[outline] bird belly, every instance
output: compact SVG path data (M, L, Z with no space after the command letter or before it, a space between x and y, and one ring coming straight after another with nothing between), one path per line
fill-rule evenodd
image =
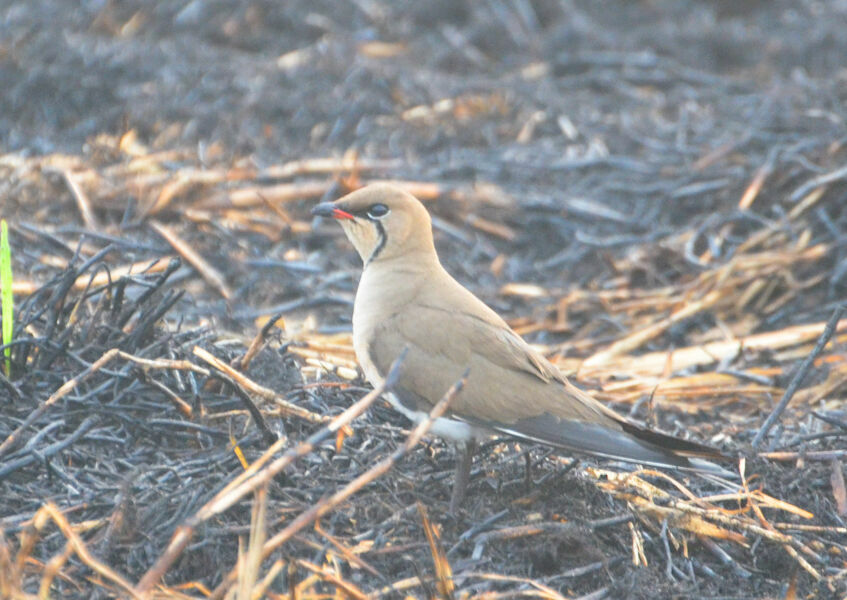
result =
M466 442L472 439L483 439L490 436L490 432L486 429L469 425L468 423L447 417L441 417L436 419L429 429L429 433L442 437L454 442ZM365 340L370 337L370 332L364 330L357 318L361 313L354 309L353 322L353 344L357 359L367 381L374 387L379 387L385 380L371 358ZM405 416L416 425L429 416L427 412L415 410L405 405L391 392L385 395L393 408ZM360 298L357 296L357 304Z
M485 430L461 421L447 417L439 417L431 425L429 433L442 437L454 442L466 442L472 439L479 439L488 437L489 433ZM393 408L405 416L416 425L428 417L428 412L413 410L402 404L393 393L387 393L386 397Z

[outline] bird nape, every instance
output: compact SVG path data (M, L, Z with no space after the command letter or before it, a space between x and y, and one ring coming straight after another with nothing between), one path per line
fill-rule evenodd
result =
M548 360L530 347L502 318L458 282L442 267L435 249L429 213L420 201L399 187L388 184L373 184L351 193L334 202L318 204L312 214L336 219L362 259L364 267L355 298L353 317L353 340L356 357L368 381L375 386L381 385L393 360L407 348L400 374L387 397L392 406L417 424L447 391L468 370L465 386L450 406L449 412L434 422L430 432L455 441L461 450L449 510L455 512L464 498L476 440L498 433L564 450L654 466L701 471L730 477L734 474L704 459L726 459L717 449L652 430L626 420L572 384Z

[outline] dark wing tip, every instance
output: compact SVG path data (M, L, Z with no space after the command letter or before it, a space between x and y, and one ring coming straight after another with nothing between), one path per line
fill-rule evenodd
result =
M719 450L711 446L697 442L684 439L647 428L628 421L620 421L621 426L625 432L638 439L681 456L707 458L715 460L732 460Z
M621 461L654 466L708 472L732 478L733 473L703 459L727 460L726 456L712 447L650 430L628 422L622 424L622 430L600 424L570 419L563 419L545 413L534 417L522 419L512 424L506 424L480 421L479 424L522 440L539 443L570 451L579 452Z

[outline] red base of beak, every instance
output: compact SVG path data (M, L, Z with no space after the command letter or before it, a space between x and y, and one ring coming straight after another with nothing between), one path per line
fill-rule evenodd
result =
M332 211L332 217L336 219L346 219L351 220L355 219L354 215L339 208L334 208Z
M341 220L351 220L356 219L354 215L338 207L334 204L329 202L319 204L312 209L311 213L317 216L330 217Z

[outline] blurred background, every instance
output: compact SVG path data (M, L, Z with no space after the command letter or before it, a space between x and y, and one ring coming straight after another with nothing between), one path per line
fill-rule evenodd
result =
M99 165L144 154L178 150L155 168L173 173L185 167L241 168L247 178L281 182L307 173L267 169L307 158L362 157L376 161L366 178L397 178L438 183L458 197L481 199L492 205L485 215L515 227L492 237L512 242L502 272L511 280L547 279L551 267L569 267L569 281L584 283L607 269L595 248L620 246L717 212L735 209L759 169L782 179L765 178L765 194L750 203L756 215L774 219L792 206L770 192L825 172L843 159L846 36L847 6L843 1L734 2L718 0L612 2L534 0L467 2L343 1L232 2L209 0L161 3L105 1L70 2L5 1L0 18L0 146L18 157L57 154L82 155ZM93 205L113 221L146 214L162 184L152 190L139 183L121 199L97 200L102 192L89 191ZM22 190L8 177L0 192L11 216ZM468 206L449 201L444 217L466 222ZM50 194L50 205L73 207L67 185ZM496 257L496 249L486 248L485 260ZM515 212L516 203L533 213Z

